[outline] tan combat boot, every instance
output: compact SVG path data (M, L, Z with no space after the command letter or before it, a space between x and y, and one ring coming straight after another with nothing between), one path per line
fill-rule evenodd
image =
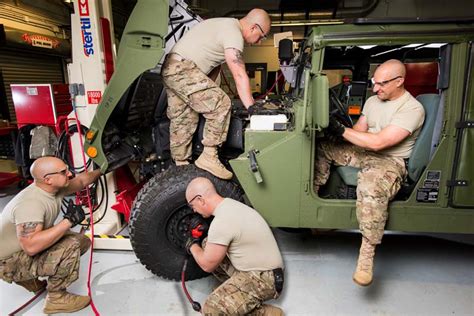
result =
M271 305L267 304L262 304L260 307L252 311L249 315L256 316L282 316L284 315L283 310L276 306Z
M362 242L359 256L356 269L353 275L353 279L356 284L363 286L367 286L371 284L373 279L373 263L375 252L375 245L370 244L367 238L362 237Z
M39 279L35 278L30 280L14 282L17 284L23 287L30 292L37 293L44 289L47 285L47 282L43 280L41 282Z
M215 176L222 179L227 180L231 179L233 175L230 171L225 168L219 160L216 147L205 147L202 153L199 157L195 162L195 165L200 168L209 172Z
M64 313L68 313L78 311L84 308L89 305L90 301L90 297L72 294L65 291L59 291L57 292L48 292L43 310L44 314Z

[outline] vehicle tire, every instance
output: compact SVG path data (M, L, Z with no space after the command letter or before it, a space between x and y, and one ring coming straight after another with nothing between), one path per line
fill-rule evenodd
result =
M186 256L185 245L187 238L189 221L194 212L187 206L185 195L186 187L191 180L197 177L205 177L211 180L214 184L218 193L223 196L243 202L243 191L236 183L219 179L193 165L177 167L172 167L150 179L139 192L132 208L130 219L130 234L132 247L140 262L149 270L156 275L167 279L180 280L182 267ZM192 258L188 263L186 274L186 279L191 280L203 277L207 275Z

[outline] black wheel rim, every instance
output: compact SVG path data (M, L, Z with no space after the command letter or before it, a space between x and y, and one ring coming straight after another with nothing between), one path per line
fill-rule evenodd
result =
M192 210L188 206L184 205L179 207L168 217L166 225L166 237L173 249L181 253L184 250L188 232L189 226L190 221L193 215Z

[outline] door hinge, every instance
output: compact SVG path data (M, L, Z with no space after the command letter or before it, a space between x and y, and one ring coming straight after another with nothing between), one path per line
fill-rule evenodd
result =
M459 121L461 122L456 122L455 125L456 129L473 128L474 126L474 121Z
M470 183L466 180L448 180L446 185L449 187L462 186L468 186L469 184Z

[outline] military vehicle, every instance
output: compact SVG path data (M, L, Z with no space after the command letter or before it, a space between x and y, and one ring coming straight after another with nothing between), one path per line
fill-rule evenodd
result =
M283 94L272 97L271 105L266 101L260 103L257 115L270 123L270 128L253 128L248 115L237 100L234 105L228 139L220 151L221 160L236 174L231 181L223 181L194 166L175 167L169 153L169 121L166 115L166 94L156 68L163 56L168 27L168 9L166 1L138 1L121 39L116 70L106 90L85 140L85 150L104 172L114 170L133 161L140 166L140 172L145 183L134 201L130 221L131 242L136 255L144 265L156 275L178 280L185 255L184 247L189 219L193 211L186 205L185 188L196 175L211 178L222 195L244 201L259 211L272 227L330 229L353 229L358 227L355 202L356 168L335 167L328 183L317 195L313 188L315 148L319 141L331 137L325 130L331 117L338 117L350 125L371 92L370 79L376 66L389 59L396 58L407 64L406 87L426 108L426 121L407 166L409 176L398 196L390 203L387 230L429 233L474 233L474 168L472 163L474 155L474 21L383 21L357 20L313 27L294 52L292 43L281 45L279 53L283 72L290 88ZM200 154L203 121L200 121L193 147L194 158ZM206 274L195 264L188 267L187 277L192 280ZM284 115L285 121L271 124L273 116Z

